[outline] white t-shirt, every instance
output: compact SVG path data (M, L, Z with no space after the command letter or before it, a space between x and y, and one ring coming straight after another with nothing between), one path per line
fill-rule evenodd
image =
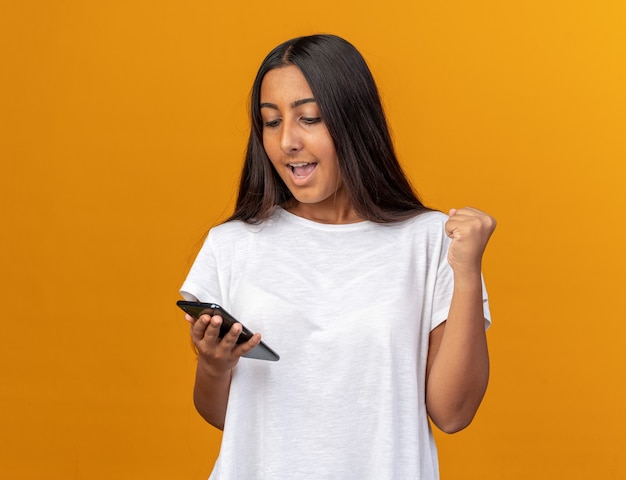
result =
M319 479L358 480L435 479L439 478L436 447L429 426L425 404L425 369L430 331L447 318L453 286L453 273L446 259L449 242L443 227L448 217L438 212L427 212L409 220L389 225L366 222L343 225L320 224L294 215L278 208L271 219L257 227L237 221L225 223L212 229L180 291L186 299L219 303L251 330L262 334L263 340L282 357L276 362L242 358L234 369L220 454L210 480L304 480ZM486 296L484 291L485 319L491 320Z

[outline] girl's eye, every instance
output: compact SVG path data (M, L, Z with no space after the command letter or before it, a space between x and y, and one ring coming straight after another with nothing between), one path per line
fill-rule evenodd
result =
M311 125L316 124L321 122L321 117L302 117L301 119L304 124Z
M271 120L264 122L264 126L270 128L275 128L280 124L280 120L276 119L277 120Z

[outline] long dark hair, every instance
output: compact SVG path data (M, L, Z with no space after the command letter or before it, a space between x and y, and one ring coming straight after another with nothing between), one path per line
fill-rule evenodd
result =
M364 59L355 47L342 38L332 35L313 35L290 40L274 48L261 64L252 88L250 109L251 113L251 129L234 214L228 219L256 223L268 219L276 205L288 207L294 198L273 167L263 147L263 123L260 110L260 91L263 78L270 70L291 65L297 66L307 80L320 111L321 116L334 142L344 187L358 215L365 219L379 223L387 223L406 219L428 210L422 203L403 172L396 156L376 84Z

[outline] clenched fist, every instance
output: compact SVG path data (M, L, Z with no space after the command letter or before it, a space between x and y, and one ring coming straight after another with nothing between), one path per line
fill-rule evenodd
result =
M455 273L479 273L481 269L482 257L488 242L496 226L496 220L489 215L479 210L469 207L458 209L451 209L445 227L447 235L452 239L448 254L448 260Z

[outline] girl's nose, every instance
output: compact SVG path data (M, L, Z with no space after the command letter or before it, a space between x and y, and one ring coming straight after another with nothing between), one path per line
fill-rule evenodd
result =
M294 154L302 149L303 145L301 137L298 132L296 127L288 125L286 121L283 125L280 142L281 142L281 149L287 154Z

